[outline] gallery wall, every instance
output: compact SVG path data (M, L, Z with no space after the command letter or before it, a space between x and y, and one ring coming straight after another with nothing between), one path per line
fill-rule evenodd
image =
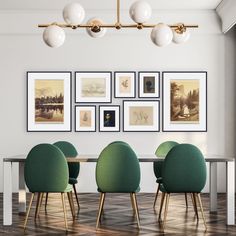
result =
M72 32L68 30L65 44L61 48L53 49L46 46L42 40L42 30L35 27L39 23L43 23L47 20L52 19L59 13L55 12L20 12L3 12L0 16L0 22L4 21L13 27L6 27L0 23L0 53L1 57L0 70L0 103L1 107L0 138L1 142L0 149L0 158L18 154L25 154L35 145L42 142L52 143L59 140L67 140L73 143L81 154L99 154L108 143L115 140L123 140L127 142L133 147L137 154L153 154L160 143L167 140L174 140L181 143L191 143L198 146L204 153L233 155L235 137L231 142L227 141L229 127L227 117L232 115L234 100L228 98L235 93L231 88L230 94L226 91L225 80L226 71L225 66L226 40L221 31L220 20L214 11L155 11L154 13L162 22L173 23L181 21L188 23L198 23L201 28L194 30L188 43L181 45L172 44L164 48L159 48L152 44L149 30L138 32L131 30L118 33L113 31L107 33L103 39L92 39L85 33ZM72 91L72 132L26 132L26 71L42 71L127 71L204 71L208 71L208 132L144 132L84 133L74 132L74 89ZM80 171L78 190L80 192L96 191L95 172L95 164L83 163ZM151 163L141 163L141 192L156 192L156 185ZM225 179L221 176L218 187L218 191L225 191ZM122 105L122 99L117 99L113 98L112 104ZM17 165L14 165L14 178L18 177ZM21 28L14 25L16 21L25 26ZM225 171L224 166L220 164L219 169L221 173ZM74 88L74 73L72 79L72 87ZM105 16L109 19L110 14L104 12ZM17 190L17 182L14 182L14 189ZM4 188L0 182L0 192ZM208 182L204 190L208 192ZM233 78L228 78L229 85ZM1 170L0 179L4 176ZM2 169L2 162L0 162L0 169Z

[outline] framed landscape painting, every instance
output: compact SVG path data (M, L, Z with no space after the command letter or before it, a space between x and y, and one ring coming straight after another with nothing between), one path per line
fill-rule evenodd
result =
M75 131L78 132L95 132L96 130L96 106L92 106L75 106Z
M71 131L71 72L27 72L27 131Z
M133 101L123 101L123 131L142 131L157 132L160 130L159 109L159 101L141 101L135 100Z
M115 105L111 106L99 106L99 131L103 131L118 132L120 131L120 106L118 105Z
M78 103L110 103L111 101L111 76L112 76L111 72L84 72L80 71L82 72L75 72L75 102Z
M138 73L139 85L139 98L159 98L160 96L160 72L140 72Z
M207 72L203 71L204 72L199 71L195 72L163 72L163 102L162 106L163 112L163 131L185 131L196 132L194 131L202 132L207 131Z
M136 82L135 84L136 77L136 73L134 72L129 71L123 72L125 71L121 71L117 72L114 72L114 93L115 93L114 97L117 98L135 98L135 88Z

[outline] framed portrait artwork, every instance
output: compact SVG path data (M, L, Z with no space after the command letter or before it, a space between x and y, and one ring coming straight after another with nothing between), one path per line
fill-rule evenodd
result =
M27 131L71 131L71 72L40 72L28 71L27 74Z
M75 106L75 131L78 132L95 132L96 130L96 106L90 105L91 106L82 105L80 106Z
M119 132L120 130L120 106L118 105L115 105L111 106L99 106L99 131L106 131Z
M203 71L189 72L163 72L162 78L163 80L163 103L162 107L163 111L163 131L175 131L206 132L207 130L207 72Z
M111 103L111 76L112 76L111 72L86 72L80 71L82 72L75 72L75 102L78 103Z
M159 116L160 112L159 105L159 101L146 101L148 100L142 101L137 100L133 101L123 101L123 131L141 131L158 132L160 129L160 123Z
M126 72L122 71L119 72L114 72L114 97L117 98L135 98L135 87L136 83L135 82L136 78L136 74L135 72L127 71Z
M160 72L140 72L138 73L139 87L138 89L139 93L139 98L159 98L160 96Z

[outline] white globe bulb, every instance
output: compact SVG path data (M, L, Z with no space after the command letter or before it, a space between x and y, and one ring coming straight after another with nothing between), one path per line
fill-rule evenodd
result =
M56 25L51 25L46 28L45 29L43 33L43 39L46 44L50 47L55 48L59 47L64 43L65 39L65 34L64 30L60 27Z
M87 32L91 37L96 38L100 38L104 36L106 34L107 30L106 28L100 28L100 31L98 32L93 32L90 28L86 28ZM103 23L103 21L101 19L94 17L95 18L91 18L87 23L87 24L91 25L89 24L102 25Z
M167 25L162 23L158 23L153 29L151 33L151 39L155 45L162 47L167 45L172 41L173 35L171 28Z
M174 29L173 31L173 42L177 44L185 43L188 39L189 39L190 35L189 31L186 31L182 33L177 33Z
M75 25L81 24L84 19L85 15L85 13L84 9L79 3L73 2L65 6L63 10L63 17L66 23L70 24Z
M143 1L135 1L131 6L129 12L130 16L134 22L139 23L143 23L147 22L150 18L152 13L152 10L150 6L147 2Z

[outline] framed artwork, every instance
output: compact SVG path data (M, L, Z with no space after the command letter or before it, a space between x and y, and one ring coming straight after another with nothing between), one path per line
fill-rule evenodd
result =
M106 131L119 132L120 130L120 106L118 105L115 105L111 106L99 106L99 131Z
M82 106L75 106L75 131L78 132L96 132L96 106L84 106L80 105Z
M203 71L198 71L194 72L190 71L188 72L163 72L162 77L163 83L163 103L162 107L163 111L163 120L162 118L163 125L162 127L163 131L173 131L206 132L207 130L207 72Z
M139 94L139 98L159 98L160 96L160 72L140 72L138 73L139 85L139 89L138 87Z
M86 72L80 71L82 72L75 72L75 102L78 103L111 103L111 76L112 76L111 72Z
M137 100L133 101L123 101L123 131L141 131L158 132L160 129L160 121L159 116L160 112L159 105L159 101L140 101Z
M33 72L27 72L27 131L71 131L71 72L37 72L31 71Z
M135 84L136 77L136 73L134 72L127 71L125 72L121 71L119 72L114 72L114 97L117 98L135 98L135 88L136 82Z

